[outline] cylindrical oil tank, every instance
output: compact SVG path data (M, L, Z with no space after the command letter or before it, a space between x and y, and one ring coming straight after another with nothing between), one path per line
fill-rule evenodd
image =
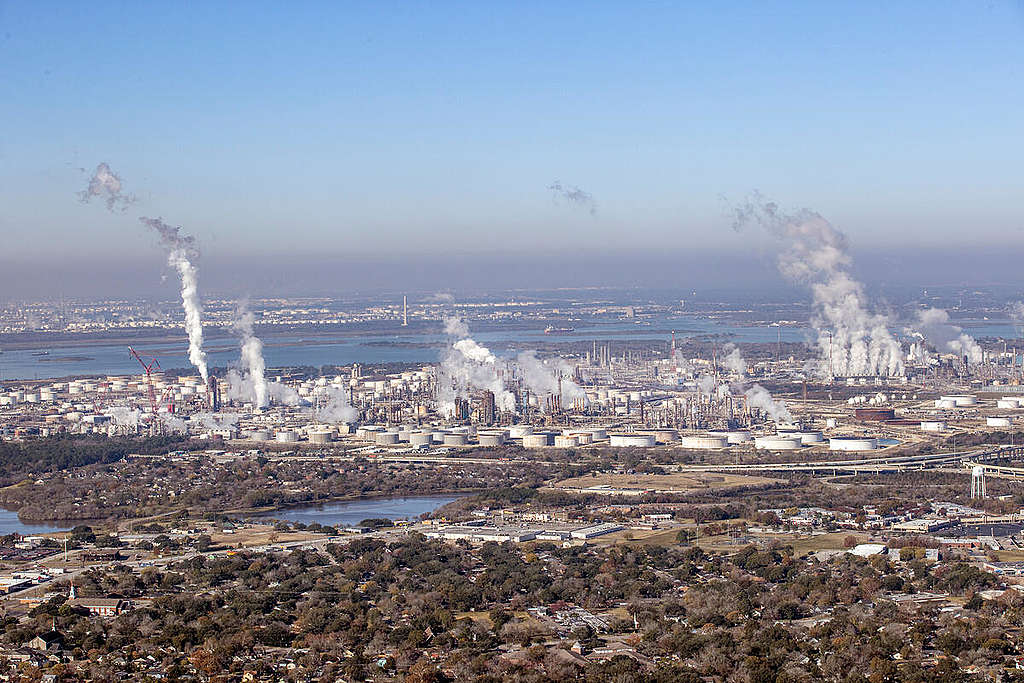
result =
M553 442L552 435L544 432L534 433L523 436L523 446L527 448L534 448L550 446Z
M525 436L533 433L533 426L529 425L513 425L509 427L509 432L510 438L517 439L522 438Z
M503 434L498 433L478 433L478 442L480 446L487 447L494 447L501 446L504 442Z
M1020 401L1015 398L1003 398L996 401L997 409L1002 409L1004 410L1011 409L1015 410L1020 408Z
M657 443L654 434L611 434L609 437L611 446L616 447L653 447Z
M811 430L806 431L799 431L786 435L795 438L799 438L802 444L807 445L822 443L824 439L822 432Z
M660 443L672 443L679 440L680 437L678 431L674 429L659 429L655 431L656 441Z
M684 448L697 449L712 449L727 448L729 439L725 436L713 435L684 435L680 437L680 446Z
M558 435L554 439L554 446L562 448L573 448L579 446L579 440L576 436Z
M878 448L878 444L877 439L869 437L834 437L829 439L829 450L836 451L863 451L874 450Z
M431 434L432 441L439 444L444 443L444 438L447 432L435 430Z
M388 431L377 432L375 436L375 443L379 445L393 445L398 443L399 439L398 432Z
M279 430L276 434L276 441L284 443L293 443L298 441L298 434L293 430Z
M411 432L409 437L410 443L413 447L429 446L431 442L431 432Z
M608 434L606 428L594 427L585 429L592 434L592 440L597 441L608 439Z
M269 441L271 435L269 430L263 429L257 429L250 432L249 438L254 441Z
M593 436L591 432L587 431L573 431L566 435L573 436L576 438L579 445L590 445L593 441Z
M952 400L956 407L961 407L974 406L978 404L977 396L971 395L945 395L940 397L940 400Z
M988 427L1010 427L1013 423L1013 418L1008 416L990 416L985 420Z
M934 404L935 408L942 409L955 409L957 405L955 400L946 398L935 399Z
M796 437L774 436L763 436L754 439L755 448L759 450L774 450L778 451L785 450L798 450L802 447L802 443L800 439Z
M465 433L448 433L444 435L443 442L445 446L463 446L468 444L468 435Z
M398 431L398 437L400 442L408 442L410 437L411 429L401 429L401 427Z
M333 430L322 429L324 430L313 430L308 433L310 443L315 444L326 444L332 442L334 439L334 435Z
M946 424L944 421L932 420L930 421L922 421L920 424L920 430L927 432L941 432L946 430Z
M746 443L751 441L753 437L749 431L741 430L732 430L728 431L709 432L709 434L713 436L720 436L726 438L728 444L733 445Z

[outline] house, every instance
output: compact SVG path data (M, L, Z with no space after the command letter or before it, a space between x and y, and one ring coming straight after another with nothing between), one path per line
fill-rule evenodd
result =
M56 631L49 631L36 636L28 642L28 646L34 650L47 651L60 650L63 644L63 635Z

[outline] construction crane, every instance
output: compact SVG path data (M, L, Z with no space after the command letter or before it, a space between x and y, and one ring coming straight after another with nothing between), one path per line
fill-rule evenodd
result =
M156 419L158 411L158 405L152 381L151 375L153 368L161 369L159 362L155 357L140 355L133 347L129 346L128 349L131 355L140 363L144 370L146 379L148 398L151 409L152 419ZM149 360L148 364L145 359Z

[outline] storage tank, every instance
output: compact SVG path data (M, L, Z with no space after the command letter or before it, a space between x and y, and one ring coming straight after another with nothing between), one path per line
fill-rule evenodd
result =
M444 445L449 446L463 446L468 444L468 435L465 433L448 433L444 435L443 440Z
M826 418L826 427L830 429L838 427L839 423L838 418Z
M611 434L609 437L611 446L616 447L653 447L657 443L654 434Z
M293 430L279 430L276 434L276 441L284 443L293 443L298 441L298 434Z
M1020 403L1019 399L1013 398L1005 398L1005 397L996 401L997 408L1006 410L1007 409L1020 409Z
M680 437L680 446L683 448L696 449L714 449L727 448L729 439L725 436L712 435L684 435Z
M573 448L579 446L579 439L575 436L557 435L554 439L554 446L562 448Z
M946 424L944 421L932 420L930 421L922 421L920 424L920 429L925 432L943 432L946 428Z
M379 445L392 445L397 444L399 440L399 436L397 431L385 431L379 432L375 435L375 443Z
M955 409L957 405L955 400L946 398L935 399L934 404L935 408L942 409Z
M523 436L523 446L527 448L531 448L546 447L552 445L553 442L551 434L542 432L540 433L533 433Z
M808 431L799 431L786 435L795 438L800 438L802 445L810 445L823 443L824 439L822 432L818 431L810 430Z
M251 431L249 436L250 440L257 441L269 441L271 436L270 431L265 429L260 429Z
M588 431L578 431L568 434L575 437L580 445L590 445L593 441L593 434Z
M829 439L829 450L834 451L866 451L878 449L878 443L876 438L866 437L834 437Z
M978 404L977 396L971 395L947 395L940 397L940 400L953 400L955 407L961 407L974 406Z
M443 444L444 442L444 438L447 432L438 430L435 430L431 432L432 443Z
M509 427L509 432L510 438L517 439L522 438L527 435L532 434L534 430L532 425L513 425Z
M478 436L478 442L480 446L487 447L497 447L503 445L504 439L502 434L488 433L480 433Z
M429 446L432 440L432 436L430 432L411 432L409 437L410 443L413 447Z
M326 444L332 442L334 439L334 434L332 430L324 429L319 429L317 430L311 430L308 434L310 443L315 444Z
M798 450L802 447L802 443L800 439L796 437L774 436L763 436L754 439L755 448L759 450L787 451L794 450Z
M1013 423L1013 418L1008 416L991 416L986 419L987 426L992 427L1010 427Z
M655 437L657 442L666 444L677 441L680 437L678 431L674 429L657 429L655 432Z
M585 431L589 431L592 435L593 440L596 441L608 439L607 429L603 428L596 427L586 428Z
M733 445L750 442L753 438L750 432L745 430L731 430L727 431L710 431L708 435L726 438L728 444Z

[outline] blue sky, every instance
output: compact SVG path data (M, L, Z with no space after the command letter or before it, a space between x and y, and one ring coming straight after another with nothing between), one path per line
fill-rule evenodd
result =
M824 213L862 247L974 244L1024 246L1022 160L1024 156L1024 7L1018 2L929 2L574 3L343 3L0 3L0 223L8 260L125 256L153 248L135 219L155 214L194 233L216 258L276 253L329 255L588 248L617 249L757 248L758 237L733 234L723 214L729 203L756 189L788 206L810 206ZM108 161L140 200L123 215L110 215L100 204L80 205L73 196L87 181L77 167L91 167ZM546 188L555 179L590 191L597 203L597 215L556 200Z

